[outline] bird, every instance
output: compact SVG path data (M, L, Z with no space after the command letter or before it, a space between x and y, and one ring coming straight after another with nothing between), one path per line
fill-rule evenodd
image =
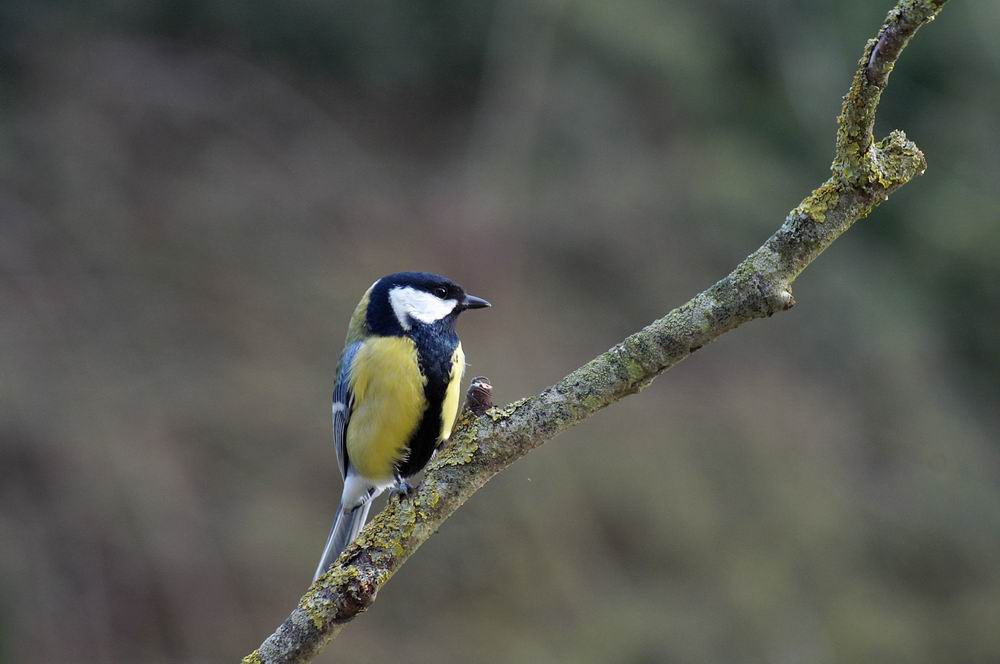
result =
M446 277L426 272L398 272L377 279L362 297L350 320L345 346L337 367L332 406L333 434L338 463L344 483L339 506L313 579L317 580L364 527L373 500L386 489L405 497L413 490L408 480L421 471L437 449L449 439L457 416L465 356L456 329L457 318L463 311L491 307L487 300L466 293L463 288Z

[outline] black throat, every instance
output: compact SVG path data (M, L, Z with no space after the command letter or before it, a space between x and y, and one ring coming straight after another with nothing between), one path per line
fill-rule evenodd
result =
M426 379L425 394L427 405L418 427L407 445L408 453L405 459L397 463L396 468L398 475L404 478L417 474L427 464L437 445L442 425L442 408L446 392L452 376L452 357L459 342L455 329L455 314L429 325L416 323L404 334L413 339L417 349L420 369Z

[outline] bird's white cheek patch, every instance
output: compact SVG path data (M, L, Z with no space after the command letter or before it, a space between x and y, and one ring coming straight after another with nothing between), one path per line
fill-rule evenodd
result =
M457 300L453 299L442 300L432 294L412 288L413 287L396 287L390 290L389 295L390 302L396 317L402 327L406 330L410 330L412 319L429 324L441 319L451 313L457 305Z

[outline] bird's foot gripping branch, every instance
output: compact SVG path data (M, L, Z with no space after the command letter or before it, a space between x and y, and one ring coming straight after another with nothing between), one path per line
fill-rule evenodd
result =
M386 508L360 534L327 572L313 583L289 618L243 661L249 663L306 662L374 601L378 591L424 541L433 535L443 522L489 479L524 454L602 408L642 388L656 376L727 331L753 319L769 316L794 305L790 287L797 276L841 234L926 168L923 154L900 130L877 142L873 135L877 104L900 54L917 30L934 19L947 0L901 0L889 13L878 35L867 43L838 118L837 138L831 176L790 212L776 232L722 280L535 396L501 407L482 408L482 395L469 395L470 408L463 413L447 447L430 463L423 483L410 498L391 498Z

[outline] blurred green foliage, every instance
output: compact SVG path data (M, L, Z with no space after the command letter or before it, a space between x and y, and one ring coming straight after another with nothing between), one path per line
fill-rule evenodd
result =
M0 437L0 662L221 661L248 652L289 612L309 578L340 491L327 420L331 377L350 310L373 278L400 268L446 273L496 303L492 312L461 323L472 373L489 375L502 401L538 390L720 276L764 239L829 170L836 114L861 50L889 6L873 2L507 0L242 3L5 0L0 9ZM425 546L320 660L446 662L993 662L1000 659L1000 350L1000 150L1000 4L955 2L906 50L882 104L879 131L902 127L928 154L929 170L840 241L796 283L797 309L727 336L645 390L541 449L492 482Z

